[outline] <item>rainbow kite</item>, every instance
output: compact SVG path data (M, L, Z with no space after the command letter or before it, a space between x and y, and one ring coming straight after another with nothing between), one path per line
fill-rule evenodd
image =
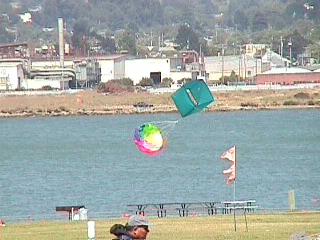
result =
M150 123L148 123L140 126L139 128L135 129L134 140L137 147L141 152L149 156L157 156L161 154L167 145L166 140L163 135L161 129L154 124Z

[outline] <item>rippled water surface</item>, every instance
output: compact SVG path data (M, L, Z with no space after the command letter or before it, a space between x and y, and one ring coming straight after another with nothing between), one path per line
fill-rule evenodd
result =
M220 155L231 146L237 145L238 173L238 180L236 184L236 199L255 199L259 207L269 209L288 209L288 191L294 189L296 194L296 204L299 209L320 209L320 110L295 110L293 111L275 111L212 113L198 114L182 119L176 114L85 117L9 119L0 119L0 144L1 148L0 169L0 217L13 220L30 218L34 219L57 218L55 207L61 205L85 205L89 210L89 214L94 217L119 216L128 210L126 204L156 202L207 201L233 200L233 188L226 186L222 171L227 167L226 162L220 160ZM132 140L135 127L145 122L172 120L180 119L169 135L169 148L161 157L151 158L141 154L136 148Z

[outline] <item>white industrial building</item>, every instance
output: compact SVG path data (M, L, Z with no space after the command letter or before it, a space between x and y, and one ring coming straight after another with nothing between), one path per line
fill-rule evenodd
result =
M150 78L154 79L155 84L159 84L163 78L170 77L170 59L166 58L147 58L145 59L132 59L126 60L125 65L125 76L129 78L133 81L135 85L139 83L140 82L142 78Z
M13 63L8 60L1 63L0 71L0 89L9 90L14 90L18 88L30 89L40 89L45 86L49 86L56 89L65 89L69 88L69 81L79 78L81 72L77 66L88 62L86 58L68 58L64 60L64 66L63 71L60 65L60 61L57 59L47 60L49 59L33 59L29 62L17 61ZM158 58L128 59L128 55L118 54L120 55L103 56L95 57L94 60L99 64L100 70L100 76L101 82L106 82L115 79L130 78L136 86L144 78L152 78L155 84L160 84L163 78L171 78L175 83L184 78L195 78L199 71L199 67L195 68L191 63L187 65L183 63L181 58ZM30 79L26 79L24 75L27 70L30 74ZM76 80L81 82L81 79Z
M125 61L125 78L129 78L133 81L135 85L139 83L143 78L152 78L155 84L161 83L161 80L165 78L171 78L175 82L183 78L192 78L192 71L187 71L181 70L181 65L177 64L176 59L164 58L145 58L143 59L129 59Z
M20 89L25 78L24 73L23 66L22 62L0 62L0 90L13 90Z
M97 57L96 59L100 66L101 70L101 82L106 82L110 80L117 79L121 79L125 77L125 61L127 57L127 55L112 55L110 56L105 56Z

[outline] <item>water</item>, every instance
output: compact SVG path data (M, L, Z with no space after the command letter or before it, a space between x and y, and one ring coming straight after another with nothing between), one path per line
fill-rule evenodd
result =
M169 135L169 148L162 157L150 158L138 152L132 140L134 128L145 122L180 119L177 114L139 115L122 116L47 118L0 119L1 145L0 172L0 218L13 221L21 219L52 219L62 217L54 211L56 206L67 205L85 205L89 210L89 217L118 217L128 210L126 204L156 202L203 201L221 201L233 199L233 188L226 185L222 172L229 165L220 159L221 154L233 145L237 145L238 173L238 180L236 184L236 199L255 199L260 208L269 209L288 209L288 191L294 189L296 194L296 204L299 209L319 210L320 188L320 133L319 110L295 110L293 111L270 111L215 113L195 114L179 121Z

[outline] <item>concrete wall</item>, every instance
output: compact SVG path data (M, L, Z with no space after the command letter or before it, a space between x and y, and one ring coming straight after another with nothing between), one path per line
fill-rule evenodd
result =
M150 78L150 73L153 72L160 72L161 74L161 79L171 77L170 72L170 59L166 58L165 59L155 58L149 58L147 59L134 59L126 60L125 63L125 77L129 78L133 80L134 84L138 84L141 80L143 78Z
M23 83L23 87L27 90L31 90L40 89L45 86L50 86L54 89L60 89L60 90L64 89L68 89L68 81L63 81L58 79L54 80L50 79L51 80L45 79L25 79L25 81ZM62 85L64 84L65 86Z
M266 74L256 75L255 80L256 84L274 84L289 85L301 83L320 83L320 72L312 72L308 73L292 73L272 74Z

